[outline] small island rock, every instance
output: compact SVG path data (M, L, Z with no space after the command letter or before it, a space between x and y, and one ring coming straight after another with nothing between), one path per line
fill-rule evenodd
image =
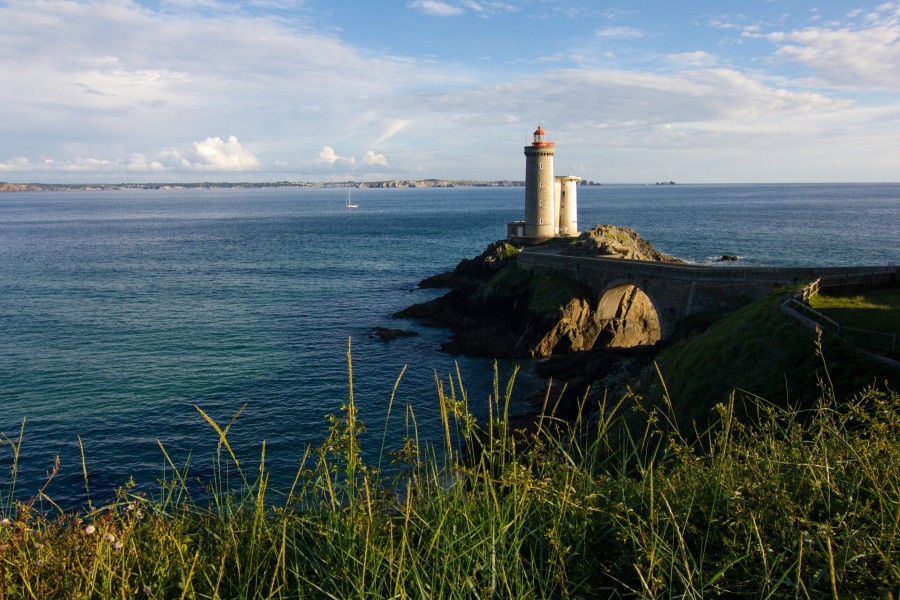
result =
M388 341L396 339L400 337L412 337L417 336L420 334L415 331L393 328L388 328L379 326L373 327L373 332L380 340Z

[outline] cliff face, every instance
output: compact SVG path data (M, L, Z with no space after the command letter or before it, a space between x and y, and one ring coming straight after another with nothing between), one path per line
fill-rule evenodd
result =
M8 192L31 191L37 191L41 189L41 188L32 185L24 184L15 184L4 182L0 182L0 192Z

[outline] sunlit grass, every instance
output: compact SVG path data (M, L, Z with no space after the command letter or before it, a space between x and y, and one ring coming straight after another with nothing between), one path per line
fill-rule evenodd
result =
M900 589L900 394L867 388L851 399L838 400L824 383L815 406L806 410L782 409L757 398L747 418L737 419L733 398L717 406L714 426L701 432L678 430L667 397L662 410L642 410L643 400L631 394L584 408L572 423L543 414L528 431L513 431L506 416L513 383L495 382L487 421L476 422L460 373L435 383L444 431L435 448L419 439L413 406L390 403L387 418L405 422L407 436L389 443L380 426L367 430L354 403L351 367L348 400L320 446L309 448L291 490L270 491L264 456L237 457L228 441L229 431L242 425L238 414L229 424L217 423L200 410L219 442L219 460L207 500L193 500L188 490L189 468L169 462L159 490L147 497L125 484L113 501L78 514L64 514L40 491L5 490L0 503L0 598L518 598L883 597ZM385 451L374 465L361 459L360 442L367 435L381 436ZM4 438L0 458L15 480L21 431L17 438ZM646 426L637 430L620 427L623 415L642 412Z
M809 302L811 307L839 322L842 326L886 332L900 332L900 289L878 289L850 295L833 295L819 294L810 298Z

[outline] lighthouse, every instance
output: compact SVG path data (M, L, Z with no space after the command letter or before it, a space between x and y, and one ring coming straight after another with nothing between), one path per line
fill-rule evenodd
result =
M533 144L524 147L526 159L525 194L525 214L524 237L533 238L549 238L558 234L558 213L555 209L555 186L553 173L554 143L545 141L545 133L540 124L533 134Z
M507 224L508 238L527 238L537 240L555 237L578 237L577 212L577 184L582 178L573 176L554 176L554 160L555 148L554 143L545 140L546 133L539 124L537 129L533 132L533 143L523 148L526 159L524 221L514 221Z

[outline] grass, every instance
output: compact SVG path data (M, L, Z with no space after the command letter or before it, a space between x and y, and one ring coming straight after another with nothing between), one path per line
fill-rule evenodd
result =
M845 326L889 333L894 332L900 333L900 289L878 289L852 295L831 295L819 294L810 298L809 302L811 307L815 309Z
M823 385L809 409L781 408L758 398L740 418L733 393L715 406L712 426L701 431L679 429L668 393L658 411L633 394L584 408L572 423L542 416L529 432L512 430L506 417L513 379L504 387L496 379L486 422L475 421L460 374L435 384L445 432L435 448L418 440L413 407L390 404L385 419L405 419L408 436L385 450L376 465L363 462L358 448L367 431L354 403L351 363L348 400L320 446L308 450L291 490L270 491L264 453L250 462L234 454L228 440L230 430L241 425L239 415L223 426L202 413L219 442L219 467L203 500L191 498L188 467L171 463L153 497L139 495L127 484L109 504L66 515L40 489L25 503L11 490L0 499L0 599L37 598L699 598L712 596L766 598L878 597L900 589L900 394L868 387L846 399L834 395L818 348ZM14 479L22 432L5 438L0 458ZM616 425L634 410L644 413L646 428L632 435ZM552 414L553 398L547 397L544 414Z
M819 380L824 377L821 361L810 350L816 343L816 334L798 327L796 322L777 308L794 290L775 292L723 317L702 334L683 340L664 350L657 358L660 370L681 425L689 427L693 421L705 422L716 404L727 401L731 390L736 390L736 409L742 416L745 405L752 411L753 398L763 398L781 406L811 406L818 400ZM900 373L888 367L876 364L862 355L848 342L826 333L820 340L832 366L830 374L836 395L844 397L868 385L890 383L896 390L900 385ZM649 400L660 403L664 390L654 369L643 377L645 383L640 386Z

